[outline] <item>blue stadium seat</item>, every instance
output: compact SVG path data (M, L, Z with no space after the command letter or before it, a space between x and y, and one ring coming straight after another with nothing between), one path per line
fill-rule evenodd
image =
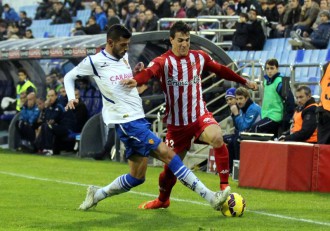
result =
M91 11L90 9L86 9L84 10L78 10L77 13L76 18L77 20L81 20L83 24L84 26L85 24L88 20L88 19L91 15Z
M308 67L299 67L295 69L295 80L298 82L304 82L308 81ZM301 63L304 64L309 64L310 62L311 57L312 53L312 50L303 50L303 58ZM298 50L297 57L300 53ZM297 60L299 58L296 58L296 59Z
M312 53L310 59L310 63L313 64L319 64L322 62L319 59L320 50L312 50ZM320 75L320 68L318 67L309 67L308 70L308 76L311 77L319 77Z
M240 51L228 51L227 53L231 58L233 61L237 61L238 60L240 55Z

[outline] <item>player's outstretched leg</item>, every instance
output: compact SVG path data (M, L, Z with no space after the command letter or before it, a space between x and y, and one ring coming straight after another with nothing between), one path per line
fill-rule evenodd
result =
M181 182L183 184L198 194L210 203L213 208L217 210L220 209L223 204L230 193L230 189L229 185L224 191L221 191L216 193L210 190L196 177L194 173L189 170L182 162L179 156L175 155L172 159L168 165L169 168L174 174Z
M132 188L137 186L143 183L145 179L138 179L133 177L129 174L125 174L125 175L120 176L113 181L113 182L106 186L102 188L101 188L94 186L89 186L87 190L87 194L85 199L81 205L80 205L79 209L83 210L87 210L91 208L96 206L98 202L108 197L120 194L128 191Z
M164 165L164 171L160 173L159 178L159 197L151 201L144 202L138 206L141 209L156 209L165 208L169 207L170 203L170 196L172 189L175 184L177 180L176 176L174 175L167 165Z

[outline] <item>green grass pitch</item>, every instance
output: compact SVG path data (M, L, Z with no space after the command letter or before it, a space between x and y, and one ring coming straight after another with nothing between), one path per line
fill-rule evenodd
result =
M0 148L0 230L121 230L154 231L161 230L197 230L202 231L231 230L330 230L330 194L318 193L284 192L256 189L241 188L237 187L237 182L231 182L232 192L240 193L246 199L247 209L241 218L226 218L219 212L215 211L199 196L178 183L174 188L172 194L171 206L167 209L161 210L141 210L137 208L141 202L154 199L158 193L158 175L162 169L158 167L148 167L146 182L128 193L109 198L99 203L97 207L89 211L82 211L76 210L85 197L87 186L91 184L102 186L107 184L121 174L127 173L129 169L127 164L108 161L97 161L65 156L55 156L51 157L14 153ZM195 173L211 190L218 190L218 176L202 172Z

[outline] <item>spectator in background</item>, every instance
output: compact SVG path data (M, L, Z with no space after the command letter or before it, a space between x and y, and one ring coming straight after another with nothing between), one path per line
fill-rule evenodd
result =
M8 25L7 32L7 40L15 40L20 38L19 35L19 29L15 23L11 23Z
M251 6L251 2L248 0L239 0L237 6L237 11L236 9L237 14L244 13L248 13L252 7Z
M226 7L226 11L225 11L227 16L235 16L237 15L235 10L235 6L234 4L230 4ZM228 21L223 21L223 27L227 29L235 29L236 25L237 22L232 20Z
M29 152L34 152L36 151L34 146L35 138L35 130L37 126L37 120L40 114L40 112L37 106L36 101L36 96L35 92L32 92L27 95L27 101L22 108L16 125L21 138L21 141L20 148Z
M321 90L319 107L317 108L318 126L318 135L317 133L318 144L330 144L330 97L329 99L330 91L330 66L328 61L323 67L324 73L321 79L320 84Z
M206 0L206 6L208 10L208 15L215 15L213 16L221 15L221 7L217 4L215 0Z
M95 16L94 14L96 21L96 22L100 27L101 31L104 31L106 28L106 24L107 26L108 20L106 14L103 10L103 8L99 5L98 4L95 8Z
M281 127L281 123L285 117L292 118L294 109L294 101L293 96L291 91L287 92L288 96L288 104L284 104L283 101L285 97L284 94L286 94L282 89L282 77L278 70L278 61L275 59L268 59L265 64L266 74L264 77L263 85L264 87L264 94L262 103L261 116L261 120L254 124L250 130L252 132L263 133L267 133L274 134L277 138L279 128ZM288 113L285 116L284 112Z
M59 93L59 90L64 87L63 86L58 80L57 74L55 73L51 73L50 75L46 76L46 87L47 93L50 89L54 89L56 93Z
M88 20L88 23L87 23L85 28L84 26L82 30L88 35L99 34L101 33L101 29L99 25L96 22L96 18L94 16L90 16Z
M120 24L120 20L121 21L119 17L118 17L114 8L108 8L107 12L108 24L107 23L109 29L112 25L119 24Z
M71 30L72 35L75 36L84 35L86 34L84 30L83 24L81 20L77 20L75 23L75 27Z
M80 10L84 10L85 8L83 4L82 5L83 0L64 0L64 1L63 5L65 6L67 5L69 9L72 16L76 16L77 15L77 11Z
M248 42L246 46L248 50L262 50L264 46L266 38L260 21L257 20L257 11L254 9L250 9L249 14L249 34L254 36L249 36Z
M154 14L152 10L148 9L148 11L147 9L145 13L146 17L146 20L145 31L156 31L157 29L157 25L158 17Z
M208 11L203 1L204 0L196 0L195 7L197 11L197 16L208 15Z
M180 2L179 0L174 0L171 4L172 13L172 17L175 18L184 18L186 17L186 13L184 9L184 8L181 7Z
M237 51L243 50L247 50L251 47L247 47L248 42L251 35L250 33L249 35L249 24L247 24L249 18L248 14L244 13L240 13L240 15L238 23L236 25L236 30L233 35L232 44L232 48L231 46L230 50Z
M63 3L61 2L54 2L53 5L53 9L54 11L52 17L51 15L52 20L51 24L60 24L71 23L72 21L71 15L70 14L68 10L64 8Z
M317 105L314 98L311 95L311 89L306 86L301 86L297 88L295 93L296 97L296 101L298 105L293 116L293 122L290 130L290 134L287 135L285 134L278 138L281 141L296 141L313 143L317 143L317 130L316 111Z
M156 14L158 18L162 18L171 17L172 13L171 15L170 5L168 1L164 0L153 0L153 1L155 5L155 9L154 13Z
M288 18L286 12L287 8L284 2L285 1L279 1L278 3L277 1L276 7L279 17L278 23L273 27L274 33L276 38L281 38L285 37L285 31L287 27L287 20Z
M34 38L33 33L31 29L27 29L25 32L25 36L24 34L23 39L33 39Z
M37 8L35 18L37 20L43 19L47 19L51 18L53 11L53 7L52 9L53 2L50 0L43 0L40 2L38 2L39 6Z
M147 20L146 22L146 17L144 12L139 12L139 14L137 20L136 29L134 28L133 32L144 32L145 30L146 24Z
M320 23L317 29L315 30L309 35L307 31L303 31L303 37L300 36L297 32L293 31L291 33L291 37L292 39L288 41L292 46L293 49L326 49L328 45L330 37L330 15L329 11L320 11Z
M317 18L312 27L312 30L316 30L319 24L321 23L320 14L323 11L328 11L329 13L330 9L330 4L329 6L327 0L321 0L320 3L320 13L319 13Z
M16 87L17 103L16 110L19 111L20 111L20 99L19 97L22 92L26 92L24 93L29 94L32 92L36 92L37 90L35 86L28 78L28 76L26 70L22 68L21 67L18 71L18 83Z
M37 134L41 131L39 131L39 127L40 127L45 118L45 111L46 105L47 107L45 100L41 97L39 97L36 99L36 103L39 110L39 116L36 122L36 136L37 138Z
M285 30L284 35L285 38L290 37L290 33L293 29L294 25L299 22L301 11L301 7L298 0L291 0L287 5L287 9L284 17L288 18L287 19L287 25Z
M196 18L198 16L198 12L195 6L195 4L194 0L186 0L185 10L187 18Z
M25 34L26 28L30 26L31 26L32 22L32 19L27 17L27 15L25 11L21 11L20 14L20 20L18 21L19 35L21 37L23 37Z
M58 97L58 101L64 108L68 102L66 91L63 85L61 85L61 86L58 92L57 91Z
M15 10L8 5L10 4L5 4L4 6L3 4L4 15L4 19L9 23L18 22L20 20L19 16Z
M315 2L311 0L304 0L304 4L301 8L300 19L299 17L299 22L295 23L293 30L297 32L301 35L306 31L306 32L311 33L312 29L311 28L314 22L315 22L320 10L318 3Z

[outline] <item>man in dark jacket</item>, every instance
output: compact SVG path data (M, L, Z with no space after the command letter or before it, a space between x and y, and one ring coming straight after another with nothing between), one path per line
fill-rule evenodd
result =
M250 21L249 22L249 34L254 36L249 36L249 38L248 42L246 46L248 50L262 50L264 46L266 38L264 32L263 28L260 21L257 20L257 11L254 9L250 9L249 13L249 17Z
M317 105L314 98L311 95L311 89L306 86L300 86L296 91L296 98L298 106L294 114L293 119L293 123L289 135L283 135L278 139L281 141L297 141L313 143L317 143L317 132L316 127L317 129L316 115L315 110L316 112Z
M232 41L232 46L230 49L230 50L237 51L244 50L248 50L247 45L249 38L252 35L249 35L249 26L246 22L250 19L249 18L248 14L244 13L240 13L240 17L238 22L236 25L236 30L234 33Z

